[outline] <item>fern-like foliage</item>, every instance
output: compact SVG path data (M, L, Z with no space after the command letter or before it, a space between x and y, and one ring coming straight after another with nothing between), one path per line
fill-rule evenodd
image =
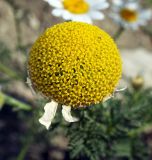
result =
M100 160L100 159L107 160L132 159L145 160L149 160L149 150L147 144L143 141L142 136L146 126L150 126L152 123L152 89L146 89L138 92L134 91L126 91L123 97L119 99L112 99L108 102L104 104L100 104L93 106L89 108L83 109L76 111L77 116L80 117L80 121L77 123L73 123L68 126L67 131L67 136L69 139L69 148L71 155L71 159L77 159Z

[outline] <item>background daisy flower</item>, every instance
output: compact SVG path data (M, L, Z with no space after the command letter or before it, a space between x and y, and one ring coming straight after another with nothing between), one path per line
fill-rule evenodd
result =
M52 13L54 16L61 17L66 20L79 21L81 22L92 23L92 20L103 20L104 18L104 14L99 11L102 10L103 10L109 7L109 3L105 0L44 0L47 2L56 9L53 9Z
M147 21L151 19L152 14L151 10L147 9L147 10L141 8L138 1L133 0L129 0L125 1L121 0L113 0L113 4L112 8L113 12L110 15L113 20L120 25L125 28L130 28L134 30L138 29L139 26L143 26L147 24Z

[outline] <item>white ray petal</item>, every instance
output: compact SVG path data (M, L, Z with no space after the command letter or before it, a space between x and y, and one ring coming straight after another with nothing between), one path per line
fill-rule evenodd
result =
M151 19L152 17L152 11L148 9L149 10L141 10L139 14L140 19L147 20Z
M43 0L47 2L52 6L58 8L63 8L63 5L61 0Z
M123 91L127 89L127 86L124 87L119 89L117 89L113 92L119 92Z
M124 2L121 0L112 0L112 2L114 5L121 6Z
M58 17L62 16L62 15L64 11L63 9L60 9L56 8L58 9L53 9L52 12L53 15Z
M66 10L64 10L62 15L63 19L67 20L71 20L71 19L73 15L73 14ZM74 14L74 16L75 16L75 15Z
M58 104L58 103L52 100L49 104L48 102L44 107L45 112L44 112L43 116L39 119L39 122L47 128L45 129L49 129L50 126L53 119L54 119L56 112Z
M91 24L92 24L92 22L91 17L86 14L84 15L80 15L78 16L76 15L70 18L74 21L83 22L85 22Z
M105 2L103 3L97 3L96 5L92 6L92 8L98 10L107 9L109 7L109 3Z
M27 81L26 82L28 85L33 95L36 95L36 93L33 88L32 86L32 82L31 82L30 78L27 77Z
M104 19L104 14L98 11L92 11L91 10L90 15L92 19L100 20Z
M136 2L129 2L125 4L125 7L132 10L138 10L139 8L139 4Z
M91 7L95 5L100 3L101 4L105 3L106 0L86 0L86 2L90 4Z
M71 112L71 108L72 107L63 105L62 108L62 114L64 118L67 122L74 122L79 121L79 119L75 117L72 117Z

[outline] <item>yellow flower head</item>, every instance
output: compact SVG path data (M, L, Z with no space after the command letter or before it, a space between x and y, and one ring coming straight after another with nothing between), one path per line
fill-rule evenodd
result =
M38 39L33 46L30 52L28 66L29 75L31 79L33 86L37 91L59 103L75 107L85 106L101 102L105 97L113 93L116 86L121 76L122 68L122 64L118 49L117 49L116 45L110 36L105 32L99 28L95 26L88 24L80 22L64 22L66 23L59 24L47 29Z
M89 4L83 0L71 0L73 1L69 0L64 0L63 2L64 8L68 10L69 12L77 14L87 13L89 9Z

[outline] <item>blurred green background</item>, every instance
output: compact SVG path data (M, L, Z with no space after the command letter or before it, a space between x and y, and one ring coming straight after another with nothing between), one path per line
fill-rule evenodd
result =
M118 94L104 104L100 104L83 109L77 109L72 112L80 118L80 122L70 124L64 121L60 113L58 111L49 132L37 121L43 112L43 107L46 102L46 100L38 96L33 96L26 82L27 73L26 66L27 56L32 45L37 38L46 28L58 23L63 22L63 19L57 18L51 15L52 8L45 2L41 0L0 0L0 160L87 160L152 160L152 69L151 65L152 61L152 19L147 26L143 27L136 31L125 30L116 42L120 50L123 60L123 71L122 84L127 85L127 90ZM109 19L107 16L104 21L95 22L94 24L102 28L112 36L116 33L119 27ZM142 5L151 9L152 4L152 0L143 0Z

